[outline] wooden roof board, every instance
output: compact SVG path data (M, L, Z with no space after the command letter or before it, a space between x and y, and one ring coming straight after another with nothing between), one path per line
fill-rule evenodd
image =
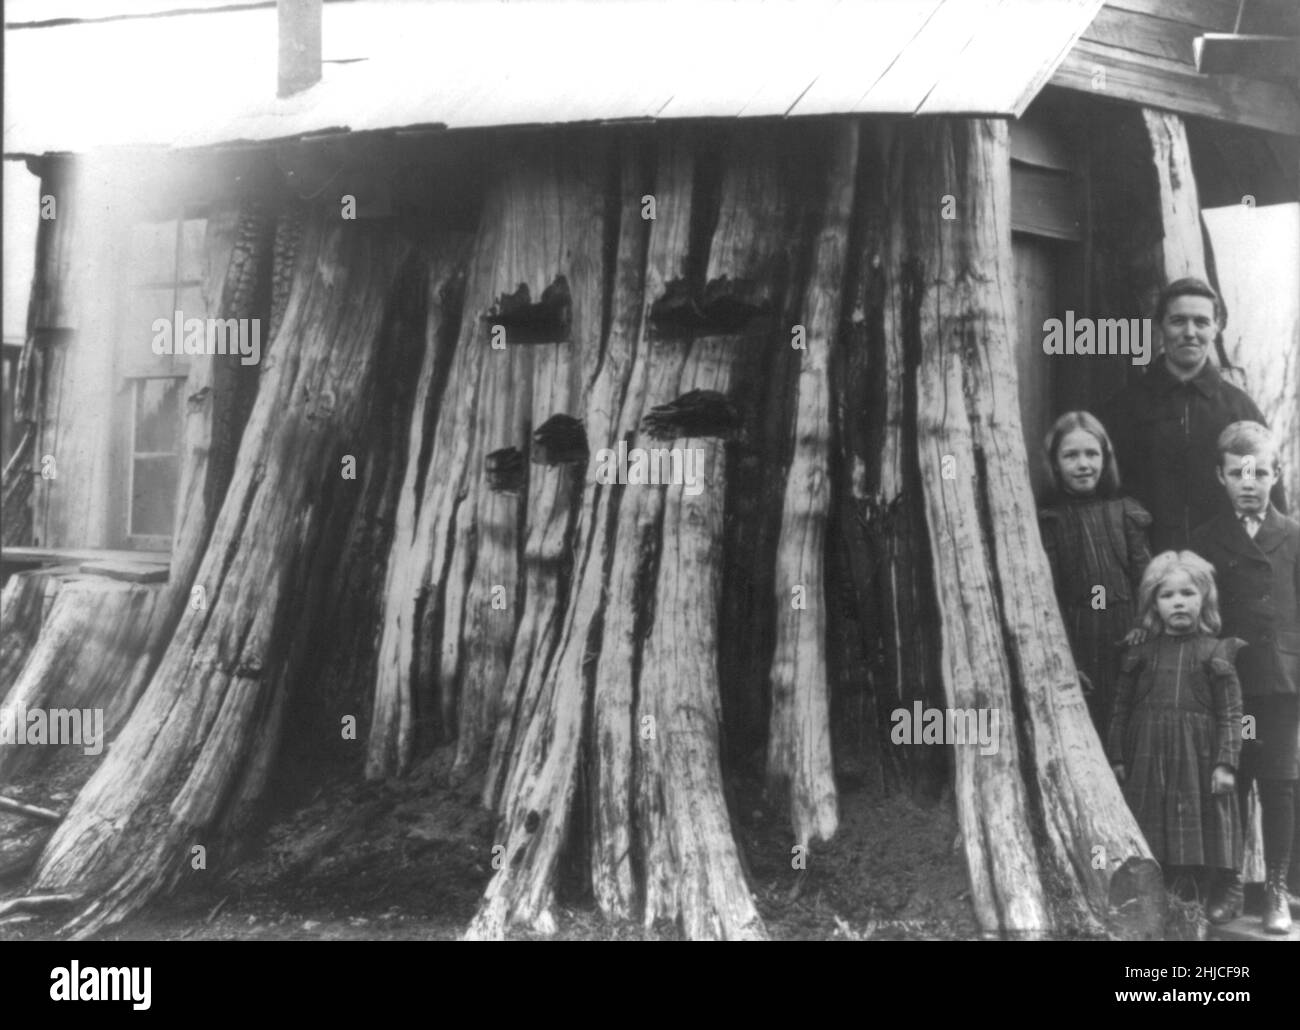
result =
M1205 30L1193 21L1180 21L1142 12L1125 10L1108 3L1083 33L1083 38L1094 42L1190 64L1193 64L1193 40Z
M990 111L1012 111L1018 118L1046 83L1057 66L1099 14L1103 0L1075 0L1069 20L1059 10L1031 0L1003 0L991 9L966 46L940 69L940 76L918 110L920 114L943 113L971 102L972 84L977 82L979 94ZM1065 26L1072 25L1076 31L1067 35ZM1048 46L1056 46L1055 52L1047 53Z
M887 113L903 109L915 112L943 74L945 69L979 32L982 24L997 6L999 0L968 0L961 2L946 0L926 21L917 36L899 52L896 58L855 106L856 111L867 113ZM979 110L985 106L982 96L982 81L969 82L968 110Z
M229 123L275 90L276 47L274 9L81 24L6 32L4 72L5 86L4 136L6 153L79 152L102 146L169 145L193 126Z
M360 0L324 6L323 81L300 95L276 99L276 25L273 7L16 30L7 38L5 153L81 152L100 146L196 147L287 139L319 133L438 126L453 128L669 118L787 116L861 112L1018 115L1089 22L1103 0L627 0L616 3L546 0L516 4L461 2L400 3Z
M197 12L210 9L249 5L260 0L9 0L4 4L6 23L12 27L56 21L120 19L180 12Z
M855 106L905 49L914 43L931 16L944 0L881 0L877 3L861 6L852 20L841 28L828 26L821 31L817 47L806 46L793 53L791 66L806 80L797 96L796 106L800 116L842 112L847 99ZM774 76L769 89L775 89L782 80Z

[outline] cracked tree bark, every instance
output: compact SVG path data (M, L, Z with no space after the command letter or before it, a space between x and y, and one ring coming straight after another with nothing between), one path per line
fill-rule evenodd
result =
M593 773L594 820L593 857L597 895L620 914L630 914L636 890L630 865L631 739L634 640L630 624L624 633L610 613L629 618L634 611L630 588L620 587L617 553L627 554L631 532L624 532L626 513L637 496L650 503L657 490L625 490L595 483L589 475L582 503L571 590L556 652L548 668L536 672L536 685L522 695L529 704L519 715L518 743L506 777L501 807L505 864L488 886L483 904L466 934L472 938L500 937L511 923L524 923L545 931L553 930L553 881L572 816L588 708L598 728ZM641 298L633 293L639 277L634 264L615 280L614 316L605 354L589 403L588 441L594 452L634 433L640 419L645 377L650 370ZM683 263L689 238L692 165L688 145L678 140L661 154L652 192L663 215L648 227L651 252L647 261L646 298L677 272ZM621 173L624 191L618 244L620 256L637 256L648 230L625 212L640 199L625 190L641 179L634 154L624 152ZM616 425L617 395L626 389Z
M480 381L488 355L490 329L480 316L491 307L503 212L499 201L486 204L468 262L462 308L454 313L442 305L431 306L430 339L419 378L414 410L423 416L412 423L408 441L406 473L399 500L383 598L384 610L367 747L366 777L372 779L399 774L408 769L416 744L417 716L438 724L444 737L454 732L455 705L454 682L440 681L439 668L445 604L444 593L458 520L468 519L471 509L462 510L473 478L481 473L471 465L473 439L470 431L480 400ZM445 375L446 384L439 397L438 382Z
M910 128L903 141L909 169L902 208L917 293L903 317L914 324L903 332L919 349L917 434L941 619L945 687L950 708L998 712L996 748L990 755L972 743L955 746L958 812L977 916L986 930L1017 935L1101 930L1131 897L1111 897L1112 879L1123 868L1126 892L1136 870L1139 893L1152 896L1161 889L1154 864L1091 730L1035 524L1020 424L1014 364L1009 232L1010 191L1007 127L999 121L945 119ZM942 217L946 196L956 217Z
M407 246L365 222L346 229L319 213L306 220L298 246L281 324L262 362L260 385L231 482L194 581L204 591L202 602L188 606L145 692L111 753L84 788L43 854L36 873L37 889L86 893L93 900L69 925L80 936L88 935L136 907L143 898L176 879L194 844L203 844L237 791L244 766L263 759L253 748L270 743L255 727L277 702L271 675L288 648L285 630L298 617L290 587L315 549L331 501L342 489L339 443L355 425L383 349L388 297L409 255Z
M788 799L796 844L807 845L812 839L829 840L838 828L838 806L831 747L826 651L827 607L832 601L825 588L823 555L830 502L831 399L829 379L830 353L839 333L859 144L857 125L847 122L829 142L825 206L805 300L806 339L797 376L797 408L793 429L793 458L786 480L776 578L776 649L771 672L772 707L767 769L770 792Z

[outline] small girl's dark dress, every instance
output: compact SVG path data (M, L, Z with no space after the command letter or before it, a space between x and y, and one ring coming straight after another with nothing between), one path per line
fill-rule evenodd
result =
M1134 625L1136 587L1151 558L1145 532L1152 518L1138 502L1130 498L1075 497L1065 493L1039 511L1040 530L1075 663L1092 685L1086 701L1099 735L1104 738L1110 722L1119 661L1120 641ZM1104 608L1093 607L1097 586L1104 587Z
M1205 633L1180 636L1158 635L1128 650L1123 658L1107 750L1111 761L1125 765L1124 795L1155 857L1164 866L1197 866L1215 869L1239 869L1242 857L1242 836L1235 790L1217 796L1211 792L1212 770L1221 763L1236 771L1241 745L1242 704L1240 686L1233 662L1243 641L1233 638L1219 640Z

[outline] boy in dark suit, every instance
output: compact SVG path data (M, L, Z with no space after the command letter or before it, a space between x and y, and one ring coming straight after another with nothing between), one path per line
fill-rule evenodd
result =
M1247 737L1253 720L1254 739L1244 740L1237 784L1243 812L1252 779L1258 782L1266 869L1265 931L1286 934L1292 925L1286 879L1296 836L1296 783L1300 767L1300 523L1279 513L1268 498L1278 474L1277 448L1266 428L1257 422L1236 422L1228 426L1219 437L1217 475L1232 505L1232 512L1221 514L1193 531L1189 546L1214 566L1221 603L1223 637L1237 636L1248 643L1237 658ZM1241 914L1242 887L1235 874L1220 884L1207 913L1212 922L1225 922Z

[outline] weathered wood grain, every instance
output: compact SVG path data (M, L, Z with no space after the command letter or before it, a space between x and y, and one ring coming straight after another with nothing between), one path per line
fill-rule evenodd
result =
M358 417L376 366L389 291L407 255L407 246L363 223L346 229L322 214L306 222L281 328L263 362L259 393L243 439L235 473L194 580L204 591L203 604L188 607L145 693L111 753L82 791L41 858L36 882L97 889L94 903L74 920L73 927L83 935L125 914L175 877L189 850L218 820L245 763L258 761L256 721L273 699L270 675L287 642L282 637L295 600L289 590L294 567L314 554L324 517L320 499L330 497L329 480L339 478L338 445Z
M768 789L777 797L788 799L796 843L806 845L813 839L829 840L839 824L831 745L826 645L828 596L824 579L826 523L831 503L830 464L831 429L830 352L837 343L856 181L859 141L856 123L842 124L829 142L826 170L826 200L805 299L806 351L798 351L797 408L793 429L793 457L786 481L776 567L776 644L771 673L772 704L767 759ZM802 604L796 608L793 590L802 591Z
M1034 522L1011 352L1014 306L1008 293L1009 187L1006 128L1002 123L974 120L938 124L920 132L915 198L941 195L940 183L975 182L983 188L956 192L956 219L917 216L914 226L926 293L919 306L921 355L917 428L943 629L945 680L952 707L999 711L999 738L992 754L962 744L956 747L958 807L977 915L986 929L1019 934L1097 930L1111 921L1110 877L1126 863L1152 861L1091 728L1050 584L1051 580ZM1030 730L1022 746L1014 728L1020 721ZM1037 841L1028 825L1041 819Z
M1164 230L1161 253L1165 281L1191 276L1204 279L1206 274L1198 195L1185 126L1181 116L1144 107L1142 113L1151 146L1152 157L1157 178L1161 220Z
M1258 81L1238 76L1204 76L1182 62L1141 54L1084 39L1078 42L1054 73L1051 84L1114 99L1123 100L1187 115L1194 115L1289 135L1300 135L1300 100L1286 84ZM1104 88L1098 88L1097 70L1104 70Z

